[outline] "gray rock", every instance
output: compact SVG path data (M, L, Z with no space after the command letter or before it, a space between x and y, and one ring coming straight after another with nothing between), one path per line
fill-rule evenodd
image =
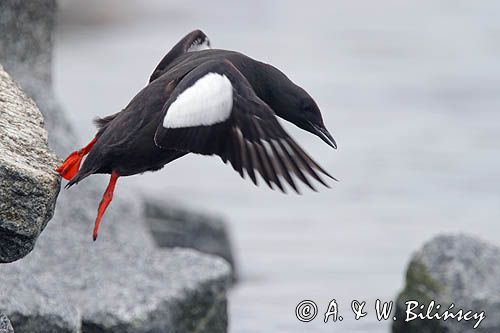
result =
M449 235L437 237L425 244L423 248L414 255L407 270L406 285L396 301L396 315L397 319L393 324L393 332L418 333L435 332L500 332L500 267L500 248L494 246L472 237L463 235ZM413 320L405 323L407 306L406 302L415 301L426 305L422 313L426 313L428 304L433 300L442 307L436 311L441 314L448 309L451 303L456 304L450 312L455 313L460 309L466 312L470 310L479 314L484 311L485 319L481 321L477 329L472 328L479 321L479 317L468 321L464 320L460 321L452 319L445 320ZM416 309L411 312L419 313ZM436 313L435 309L431 314Z
M221 217L195 211L191 208L186 208L176 202L174 204L147 197L144 203L144 214L146 218L146 222L157 245L161 247L171 248L178 247L192 248L202 252L220 256L229 262L235 273L235 265L227 224Z
M23 257L33 249L36 240L51 218L53 214L60 185L59 178L53 170L59 164L56 156L48 149L47 134L43 126L43 118L36 106L19 88L0 65L0 214L0 262L12 262Z
M0 333L14 333L14 331L9 319L8 319L6 315L0 312Z
M53 32L56 19L56 0L39 0L35 1L13 0L1 0L0 5L0 63L22 88L25 93L35 101L45 118L45 127L49 133L49 141L51 148L63 146L65 154L75 142L70 126L54 96L52 86L52 60Z
M113 278L119 282L101 286L98 276L92 283L97 285L74 295L75 300L83 311L83 332L90 332L198 332L225 332L227 327L225 293L227 281L228 268L224 262L207 256L201 256L197 251L177 249L156 255L137 264L143 271L138 271L137 266L125 266L120 269L113 269L112 274L107 274L105 278ZM166 268L159 269L160 265Z
M9 265L8 274L2 274L2 280L0 286L0 308L7 312L11 321L15 324L16 332L65 332L69 333L80 332L81 326L81 317L77 309L67 300L62 297L57 285L48 285L42 288L43 281L39 281L37 275L28 276L21 266L17 267L11 267L14 265Z
M98 241L93 243L91 234L98 204L106 185L99 176L95 176L60 194L54 217L37 241L36 250L21 260L8 265L0 265L0 285L3 290L33 290L22 297L8 297L0 292L0 308L10 317L17 332L80 332L76 322L81 322L81 332L149 332L227 332L226 290L230 279L230 267L224 260L192 250L157 249L143 221L141 201L119 181L115 193L115 197L104 217ZM66 119L52 96L50 70L47 66L46 55L51 56L51 36L55 12L52 0L30 1L2 0L0 4L0 40L10 40L0 48L0 62L9 58L9 66L15 78L35 99L45 117L49 135L49 145L62 156L79 147ZM30 70L39 84L31 85L29 77ZM52 310L37 311L47 308L46 303L50 298ZM23 54L40 61L24 61ZM22 309L23 316L15 316ZM17 69L18 64L28 69ZM30 324L39 319L37 325ZM17 327L28 327L23 331Z
M40 317L38 309L43 308L46 301L45 294L64 296L57 304L73 304L81 314L82 332L190 332L198 330L202 332L225 332L227 327L226 290L230 276L230 267L224 260L189 250L156 250L140 220L140 209L127 199L117 197L105 219L98 242L91 241L92 220L87 217L88 209L57 210L54 218L40 238L35 251L21 261L0 267L1 284L0 295L0 308L9 315L18 332L48 332L45 326L39 325L27 330L18 330L17 327L25 327ZM67 192L61 201L69 207L70 201L76 201L84 207L95 207L99 198L95 195L91 198L93 184L87 184L84 188ZM54 321L54 313L59 317L54 325L60 322L74 323L74 311L65 311L69 307L52 305L52 312L37 322ZM28 291L23 296L10 296L2 290L18 290L20 287ZM78 332L76 327L71 331L59 326L51 332ZM23 308L26 316L15 316Z

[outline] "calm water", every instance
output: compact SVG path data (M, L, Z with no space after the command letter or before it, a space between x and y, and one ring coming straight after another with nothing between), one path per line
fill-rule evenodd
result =
M120 110L146 82L157 62L180 37L194 28L201 28L209 35L215 47L237 50L277 66L314 96L324 113L325 121L339 144L339 150L333 151L318 139L287 125L289 130L312 156L341 181L317 193L304 189L304 195L286 195L253 186L215 158L189 156L175 162L159 172L129 178L122 181L166 198L176 198L191 205L224 214L230 220L242 281L230 294L230 332L387 332L390 323L378 322L372 311L360 321L354 321L349 310L351 299L366 300L371 310L376 299L391 300L400 291L408 258L424 241L441 232L468 232L500 245L500 156L500 27L498 2L420 1L410 5L386 0L377 2L325 1L308 8L300 1L253 1L246 4L220 1L202 2L186 1L182 6L163 1L150 1L147 6L131 0L103 10L95 25L61 24L57 41L55 67L56 91L82 139L89 140L94 134L90 119ZM314 299L320 307L320 314L312 323L301 323L294 316L295 305L303 299ZM332 297L339 302L343 322L323 324L321 316Z

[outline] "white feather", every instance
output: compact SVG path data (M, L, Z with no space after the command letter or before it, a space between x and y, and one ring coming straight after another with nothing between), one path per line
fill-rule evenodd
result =
M199 79L190 87L184 90L170 106L163 121L163 127L168 128L177 128L201 126L207 126L222 122L229 118L232 109L233 101L233 88L229 79L224 75L216 73L209 73Z
M205 38L202 42L196 41L188 48L187 52L201 51L204 50L211 49L209 40L207 39L209 38Z

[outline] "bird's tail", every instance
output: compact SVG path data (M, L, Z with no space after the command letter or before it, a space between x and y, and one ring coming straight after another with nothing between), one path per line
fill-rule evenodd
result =
M97 169L92 169L88 170L80 169L69 182L65 185L65 189L67 189L74 185L79 183L82 180L97 171Z

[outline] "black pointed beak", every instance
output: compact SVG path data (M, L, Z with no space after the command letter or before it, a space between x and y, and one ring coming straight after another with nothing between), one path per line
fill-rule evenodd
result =
M337 149L337 145L333 137L326 128L312 123L310 123L313 129L315 134L319 137L326 143L330 146L335 149Z

